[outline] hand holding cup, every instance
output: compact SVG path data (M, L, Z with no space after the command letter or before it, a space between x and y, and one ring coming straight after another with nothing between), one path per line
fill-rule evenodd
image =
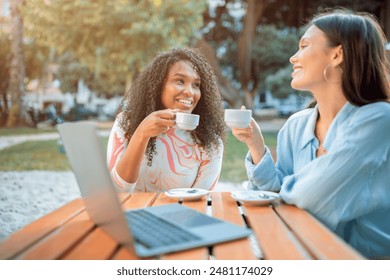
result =
M225 121L227 125L231 128L244 128L248 127L251 121L252 115L252 111L247 109L225 109L224 118Z

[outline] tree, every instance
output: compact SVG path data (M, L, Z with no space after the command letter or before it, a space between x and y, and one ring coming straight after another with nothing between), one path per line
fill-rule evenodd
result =
M237 102L237 89L233 87L230 81L228 76L223 74L221 68L220 63L217 58L216 51L211 45L211 44L206 41L205 38L200 38L196 40L193 46L197 48L203 54L210 64L219 82L219 89L221 94L225 101L232 105Z
M0 53L0 78L1 76L0 83L0 94L1 98L0 103L0 126L2 126L6 123L8 116L9 112L8 103L7 93L9 85L10 65L10 40L6 34L0 33L0 46L1 44Z
M193 46L199 49L209 61L218 79L220 92L223 98L231 107L235 107L241 104L239 97L239 85L236 81L237 58L236 53L238 36L241 30L240 24L241 20L231 15L229 11L229 5L235 1L227 0L223 4L219 3L214 9L207 9L203 15L204 21L204 25L200 36L193 39Z
M87 66L93 75L94 80L107 94L118 94L118 84L123 92L125 87L132 79L158 51L177 46L184 46L188 44L190 37L203 25L202 13L206 6L206 1L174 0L167 0L163 1L153 0L140 1L136 0L127 0L115 1L97 0L93 1L81 0L70 1L66 0L46 1L32 0L27 2L23 11L26 24L26 34L42 45L55 48L59 56L67 52L72 52L80 63Z
M259 85L258 81L257 76L254 72L253 67L253 48L252 48L255 35L256 27L262 15L265 5L266 5L264 0L247 0L246 14L243 21L244 22L243 29L239 37L238 44L238 56L239 78L240 84L245 96L245 103L248 108L253 108L253 100L256 93Z
M272 25L282 32L289 30L293 33L315 14L330 7L341 6L358 11L365 11L373 13L386 25L390 21L385 15L389 13L390 7L389 1L377 0L368 1L364 0L331 0L327 1L321 0L257 0L226 0L218 2L218 6L214 10L210 9L204 15L205 26L203 30L203 45L207 44L211 47L205 49L214 48L215 59L220 65L213 70L226 77L221 92L223 97L233 108L243 104L250 108L254 97L259 89L265 87L265 76L278 71L279 67L284 69L283 58L288 64L288 58L296 48L297 43L288 39L281 45L282 38L267 37L261 31L263 26ZM240 9L245 12L237 13ZM273 44L277 46L275 50Z
M265 7L263 15L259 24L274 24L279 27L284 27L286 26L299 28L308 21L312 16L329 8L340 8L340 7L356 11L363 11L368 12L374 15L378 18L386 33L386 26L390 21L386 16L386 13L389 13L390 5L388 0L329 0L277 0L275 1L269 1Z
M252 76L252 79L261 85L263 90L266 86L266 80L268 76L275 74L275 79L283 77L281 81L276 81L279 85L282 81L286 81L286 87L289 87L289 93L294 92L290 87L292 69L288 59L298 50L299 35L299 31L294 28L290 28L286 27L277 29L274 25L266 25L265 24L257 26L255 39L253 44L252 57L254 68ZM276 87L273 87L272 94L278 98L288 98L285 95L287 89L283 89L283 93L276 92ZM279 72L282 68L283 71Z
M291 88L290 84L291 80L291 68L290 66L288 67L282 68L277 71L273 74L269 75L266 79L266 82L267 86L272 93L273 96L278 99L284 99L288 98L290 94L294 92L296 93L297 91Z
M214 68L217 75L227 75L229 78L224 81L221 93L224 99L234 108L244 103L250 109L253 105L253 98L257 91L259 85L256 72L257 68L253 59L253 52L256 28L263 14L264 9L270 0L249 0L245 1L229 0L225 0L216 7L215 15L205 14L204 41L208 42L208 39L214 39L214 42L207 43L213 46L218 51L223 50L223 54L218 57L222 69ZM237 15L237 10L241 11L241 15Z
M81 78L88 85L93 89L94 83L89 83L92 78L93 80L93 72L89 71L88 67L80 63L72 52L66 52L60 56L57 61L59 65L57 76L61 83L60 88L62 92L69 92L73 93L77 92L78 88L78 82ZM96 92L100 92L99 90Z
M11 51L11 36L4 33L0 33L0 46L1 44L0 53L0 93L0 126L5 126L10 112L9 104L12 104L12 97L8 91L10 79L10 65L12 56ZM23 86L24 88L32 79L40 79L44 74L44 62L47 61L48 51L46 48L42 48L38 46L31 40L25 40L22 45L23 51L25 74ZM24 122L23 117L19 122ZM22 104L22 111L24 108Z
M9 82L8 93L11 97L11 107L8 114L6 125L8 127L12 127L19 123L21 118L22 106L21 98L24 93L24 79L25 71L24 67L23 48L23 19L20 10L23 0L15 0L10 2L11 20L12 18L11 28L11 56L10 69Z

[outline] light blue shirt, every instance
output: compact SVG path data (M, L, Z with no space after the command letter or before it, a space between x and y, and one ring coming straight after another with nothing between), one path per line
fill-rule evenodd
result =
M331 124L323 143L328 153L317 158L316 153L319 143L314 134L314 130L318 112L317 108L303 110L290 117L278 134L277 155L277 163L274 164L270 151L266 147L266 153L259 164L254 165L249 152L246 158L246 167L249 180L249 187L253 189L279 191L282 198L286 203L296 205L307 210L364 255L368 257L377 257L390 256L390 103L377 102L360 107L346 103Z

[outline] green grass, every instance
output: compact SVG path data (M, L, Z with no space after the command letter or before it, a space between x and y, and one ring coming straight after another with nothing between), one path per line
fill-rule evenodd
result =
M59 150L62 146L58 140L49 140L45 141L31 141L12 146L6 149L0 150L0 171L20 171L39 170L62 171L67 171L71 170L69 162L65 154ZM102 137L102 147L107 147L108 137Z
M50 140L48 141L32 141L16 145L0 151L0 171L16 171L39 170L64 171L70 170L70 166L67 158L65 154L60 152L60 145L57 140ZM247 151L246 145L239 141L229 132L227 140L227 144L224 150L222 169L220 180L227 182L241 182L247 179L244 161ZM274 148L276 145L276 134L270 133L264 133L265 142L269 148ZM107 137L102 137L102 145L106 147L108 139Z
M53 171L70 170L70 166L67 159L66 155L60 152L57 140L52 140L48 141L32 141L16 145L0 151L0 171L15 171L38 170L51 170Z
M224 153L222 168L220 179L221 181L236 182L241 182L247 179L244 160L248 150L246 145L238 140L230 133L227 138L227 142ZM272 148L276 147L276 133L263 133L264 139L268 147Z

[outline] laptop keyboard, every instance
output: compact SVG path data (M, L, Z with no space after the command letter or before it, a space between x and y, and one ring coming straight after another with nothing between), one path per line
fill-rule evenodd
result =
M142 209L126 212L125 211L126 219L130 224L132 233L135 240L140 243L146 247L150 248L177 244L194 240L199 240L200 238L187 231L156 216Z

